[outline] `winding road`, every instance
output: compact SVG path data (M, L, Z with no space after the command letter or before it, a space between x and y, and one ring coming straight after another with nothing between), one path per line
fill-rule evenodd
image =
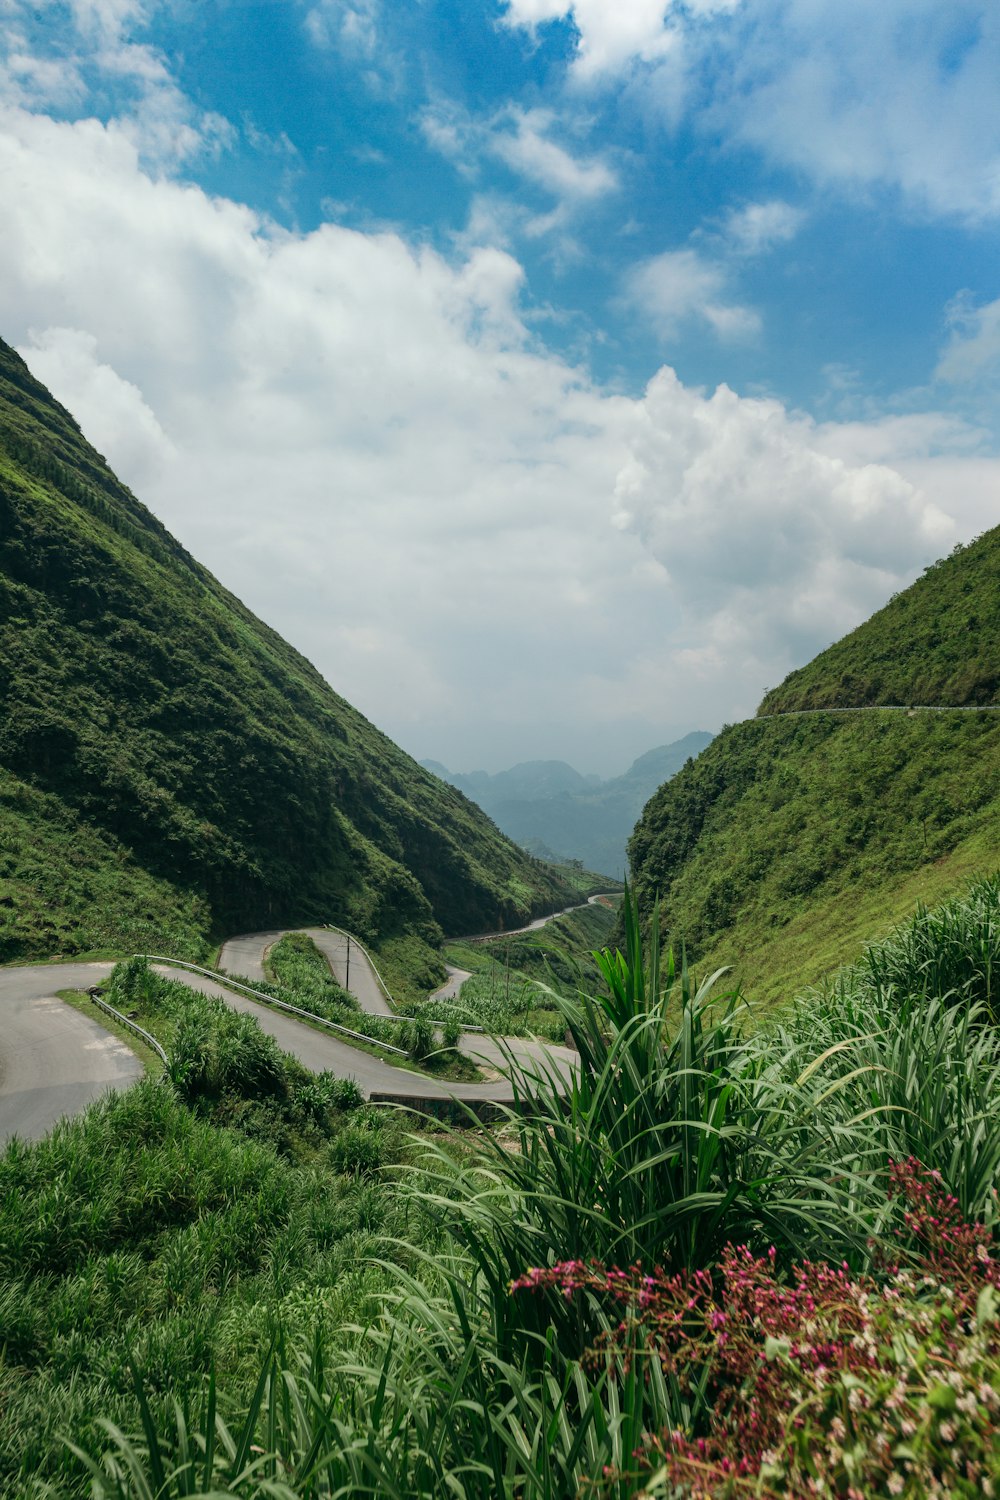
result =
M41 964L0 969L0 1143L16 1135L27 1140L43 1137L60 1118L76 1113L109 1090L128 1086L143 1074L142 1064L129 1047L96 1022L58 999L57 990L86 990L111 974L111 962ZM493 1077L481 1083L448 1082L397 1067L326 1032L227 987L223 981L158 962L156 970L253 1017L278 1044L312 1071L354 1078L364 1095L374 1102L407 1102L431 1109L456 1103L513 1104L515 1096L509 1074L512 1065L528 1077L540 1065L569 1077L576 1056L566 1048L514 1038L501 1041L482 1035L463 1036L459 1047ZM337 980L354 994L364 1012L394 1015L368 954L357 940L331 928L297 928L238 936L228 941L221 950L219 968L252 981L263 979L265 951L287 931L306 931L326 957ZM449 983L436 993L457 992L466 972L449 969ZM533 930L562 913L555 913L523 930Z

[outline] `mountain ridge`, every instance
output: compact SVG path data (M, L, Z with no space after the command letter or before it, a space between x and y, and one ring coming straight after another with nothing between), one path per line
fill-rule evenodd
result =
M698 754L713 738L706 731L693 731L677 741L651 749L636 759L622 775L606 779L582 774L563 761L537 760L524 762L494 775L481 771L454 773L437 761L420 762L478 803L501 829L519 843L549 857L580 860L588 868L619 879L625 868L626 840L649 797L691 757Z
M446 930L512 926L572 895L564 881L512 844L457 790L443 787L325 683L314 667L213 578L121 483L16 353L0 340L0 845L0 959L128 940L162 921L188 950L207 941L207 931L266 925L276 920L341 920L372 941L412 936L433 947ZM58 891L29 848L32 822L80 904L77 931L57 913ZM121 921L86 912L88 882L106 908L119 902ZM66 846L77 840L94 867L76 871Z
M708 749L652 798L629 843L636 893L647 921L658 901L662 929L704 966L733 965L753 997L775 1002L857 956L864 941L906 917L917 901L935 902L1000 863L1000 714L995 712L1000 669L1000 527L943 558L866 622L766 694L755 718L725 728ZM889 704L944 703L942 711L900 711Z

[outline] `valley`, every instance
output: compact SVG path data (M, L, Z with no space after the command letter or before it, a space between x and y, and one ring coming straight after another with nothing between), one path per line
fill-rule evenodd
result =
M623 895L559 837L560 866L528 852L467 795L403 753L183 551L89 447L73 420L0 343L0 1206L0 1490L20 1500L327 1500L331 1495L408 1500L630 1500L980 1495L1000 1481L1000 1285L995 1183L1000 1179L1000 529L959 549L765 698L756 717L652 752L615 783L580 788L560 763L515 767L532 809L632 808L631 887Z

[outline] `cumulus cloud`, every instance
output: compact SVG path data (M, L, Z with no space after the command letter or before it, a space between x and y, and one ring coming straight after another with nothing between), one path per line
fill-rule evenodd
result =
M790 648L800 661L858 621L885 599L891 580L912 576L926 556L955 539L953 521L895 471L881 464L852 465L823 451L811 420L791 414L777 401L744 399L721 385L710 398L684 387L671 370L665 368L649 383L630 459L617 480L618 526L636 531L665 569L690 621L696 622L701 668L725 657L763 662Z
M605 85L640 73L643 96L673 121L684 106L705 130L754 147L773 161L802 170L817 181L852 189L880 186L900 191L918 212L979 221L1000 214L1000 114L995 108L997 78L1000 74L1000 33L992 0L896 0L822 0L633 0L612 6L596 0L508 0L507 24L531 28L558 18L571 19L578 36L572 72L578 81Z
M134 489L140 491L156 482L176 453L137 386L121 378L111 366L100 360L96 336L80 329L50 328L43 331L29 330L27 343L19 350L41 381L61 394L62 401L72 411L99 452L113 452L118 473Z
M14 107L0 109L0 327L162 519L223 581L315 661L336 688L415 752L496 769L526 754L569 755L607 771L674 732L751 712L762 687L864 615L952 540L948 526L910 483L878 463L853 463L829 452L829 438L773 402L745 401L723 387L709 398L663 371L640 401L609 392L538 342L523 311L524 271L512 254L494 246L471 247L453 261L386 231L363 233L327 223L307 234L283 229L246 207L145 168L135 139L120 123L57 122ZM725 297L702 285L703 303L725 309Z
M664 338L670 338L684 322L692 318L706 322L721 339L742 339L759 332L760 319L756 311L729 299L727 273L722 266L704 258L694 249L687 248L665 252L641 262L630 269L625 278L624 301L637 313L654 324Z

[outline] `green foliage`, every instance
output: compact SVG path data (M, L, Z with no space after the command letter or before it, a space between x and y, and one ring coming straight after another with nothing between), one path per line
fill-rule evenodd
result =
M964 705L1000 702L1000 528L995 528L928 568L914 585L898 595L860 627L788 677L780 687L767 694L758 713L765 715L810 708L889 704Z
M95 827L57 797L42 791L0 769L0 962L7 963L39 956L154 949L164 944L175 955L197 961L206 958L210 910L203 896L149 873L117 839Z
M651 800L630 844L636 894L646 917L658 895L664 930L704 964L730 963L753 998L781 1000L857 955L866 939L904 917L918 899L932 902L952 893L967 877L991 867L1000 832L1000 712L921 714L875 713L758 719L729 728Z
M915 901L936 902L994 864L1000 826L1000 712L972 705L997 705L1000 682L1000 527L936 565L857 630L824 652L766 696L754 721L730 727L651 799L629 845L634 886L645 916L658 896L666 931L706 964L732 963L751 994L777 1001L855 957L865 940L911 910ZM953 705L950 712L811 712L887 704ZM810 717L780 717L806 709Z
M359 1033L375 1042L407 1050L409 1033L407 1022L392 1017L368 1013L361 1010L355 997L335 982L325 958L306 933L289 933L272 946L268 955L268 966L278 983L254 981L251 987L310 1012L316 1016Z
M532 1110L477 1138L447 1134L414 1165L407 1232L425 1238L363 1335L325 1330L303 1341L304 1355L268 1350L235 1400L209 1379L200 1398L165 1405L143 1371L141 1421L83 1444L97 1500L218 1494L307 1500L322 1494L520 1500L691 1494L695 1479L721 1500L741 1459L746 1493L805 1495L819 1473L832 1500L855 1474L873 1496L902 1463L903 1494L926 1495L936 1474L964 1494L996 1469L996 1201L1000 1108L998 1031L982 1010L912 989L945 968L905 967L918 922L879 947L877 964L859 963L828 994L808 996L775 1026L743 1032L739 1007L713 1004L713 980L699 986L652 942L644 955L634 906L624 909L625 953L601 955L602 996L566 1010L579 1047L579 1079L567 1096L544 1076L523 1079ZM943 942L981 931L998 892L979 888L934 931ZM375 1158L368 1111L340 1139L338 1161L363 1184ZM884 1272L885 1263L913 1254L916 1270Z
M887 1464L879 1435L913 1426L914 1498L925 1476L986 1464L996 1414L981 1392L996 1374L996 1192L1000 1163L1000 1035L980 998L956 1004L963 941L976 984L991 967L999 886L987 881L935 922L922 914L831 985L760 1028L714 976L700 985L651 939L645 953L634 905L624 908L625 952L601 954L602 984L594 998L562 1003L578 1047L579 1073L569 1093L543 1072L520 1081L531 1107L488 1133L456 1129L427 1138L398 1187L398 1138L390 1115L368 1108L334 1121L305 1164L192 1115L166 1089L144 1086L0 1161L0 1265L7 1275L8 1403L0 1415L0 1485L29 1495L35 1475L64 1495L123 1500L205 1495L314 1500L320 1496L537 1500L653 1494L666 1452L724 1487L731 1454L761 1463L762 1495L791 1493L815 1457L842 1476L842 1428L862 1444L852 1461L872 1493ZM938 1245L933 1284L883 1267L919 1251L928 1234ZM791 1341L840 1347L844 1357L791 1359ZM919 1213L898 1195L903 1181L934 1184ZM133 963L119 977L148 1006L148 973ZM78 1454L55 1443L57 1429L71 1435ZM738 1337L720 1339L732 1315Z
M103 1444L97 1413L128 1427L138 1424L130 1361L141 1367L148 1414L156 1424L167 1422L175 1401L198 1408L209 1368L224 1376L229 1404L249 1398L261 1360L277 1335L308 1342L319 1328L329 1335L372 1310L391 1277L371 1263L375 1254L406 1254L381 1242L402 1223L390 1186L371 1187L372 1172L399 1159L401 1136L388 1117L375 1130L340 1112L358 1101L336 1080L315 1079L323 1130L299 1123L291 1158L277 1154L273 1134L219 1128L227 1100L209 1115L186 1108L168 1087L148 1082L102 1101L37 1144L11 1143L0 1157L0 1308L4 1401L0 1410L0 1492L22 1496L40 1493L45 1482L62 1498L90 1493L83 1469L61 1440L68 1431L88 1447Z
M277 985L294 995L296 1003L325 1015L334 1009L341 1013L358 1012L357 1000L334 979L329 964L308 934L299 932L286 934L267 951L267 965ZM330 1014L329 1019L340 1018Z
M567 899L568 889L550 869L516 848L463 796L420 768L325 685L314 668L251 614L186 553L120 483L13 351L0 342L0 687L5 709L0 729L0 772L29 788L17 819L0 818L18 918L6 951L45 953L50 932L48 893L52 887L19 834L25 816L39 825L39 839L57 844L83 828L94 892L130 920L104 923L112 940L127 933L134 917L136 872L148 899L148 921L161 940L194 919L199 945L210 926L229 931L282 921L338 919L370 940L406 933L433 944L442 925L456 931L506 926ZM90 942L83 873L71 881L75 918ZM68 849L57 864L74 864Z
M994 1022L1000 1021L1000 875L977 882L968 893L930 910L921 904L914 918L884 941L868 946L862 963L866 977L876 991L909 1000L931 995L960 1006L967 1013L982 1006Z

